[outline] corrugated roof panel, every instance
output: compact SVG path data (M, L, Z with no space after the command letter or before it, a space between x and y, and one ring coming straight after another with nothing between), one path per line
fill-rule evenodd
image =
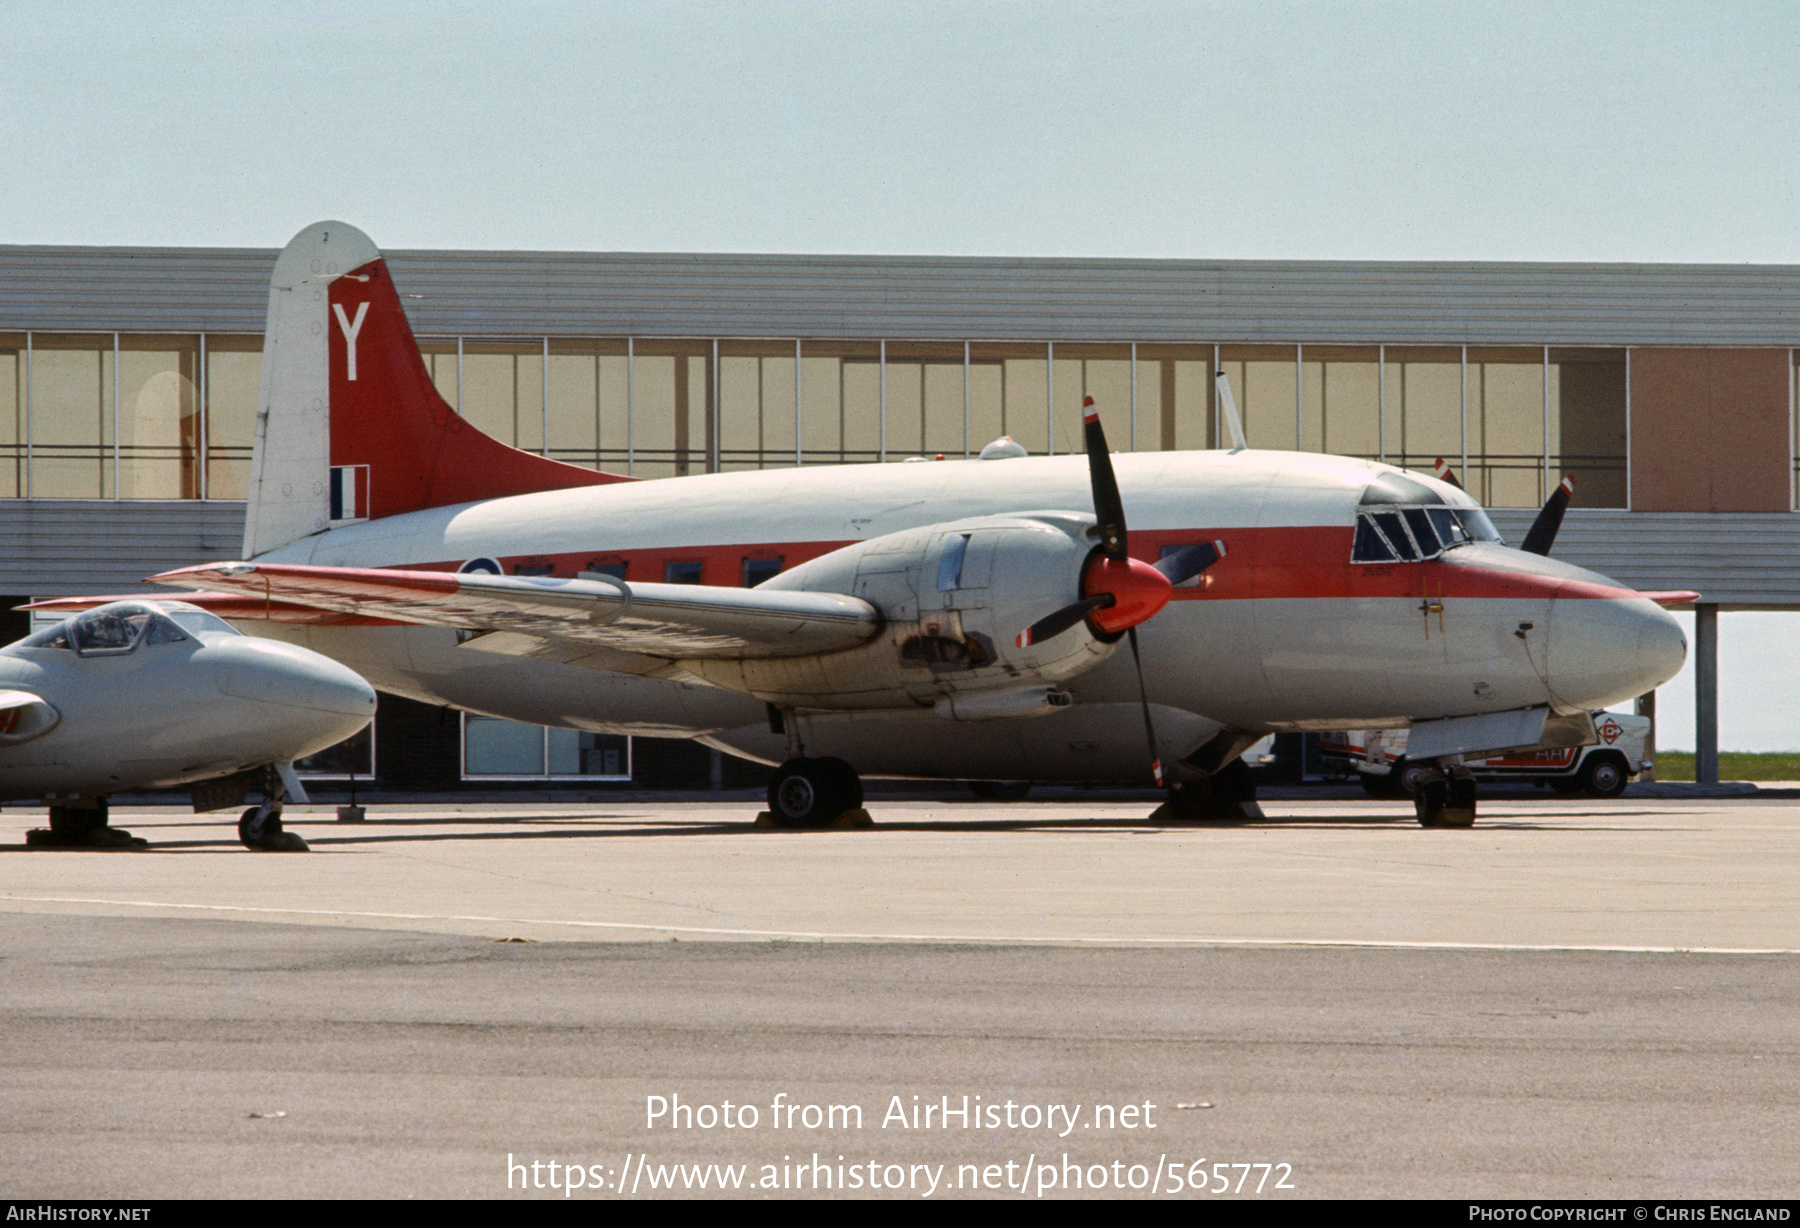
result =
M1800 345L1800 269L1794 266L1174 261L907 257L395 251L388 255L419 332L512 335L754 336L1418 343ZM0 246L0 329L257 332L262 327L274 250L94 248Z

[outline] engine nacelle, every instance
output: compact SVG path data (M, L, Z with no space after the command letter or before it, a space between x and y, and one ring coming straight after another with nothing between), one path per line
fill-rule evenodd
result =
M882 632L849 651L809 657L685 661L684 666L714 684L783 706L836 709L931 707L954 697L1053 686L1088 670L1111 654L1115 644L1099 640L1085 623L1030 647L1017 647L1016 636L1037 619L1078 599L1083 566L1095 547L1092 514L1048 511L961 520L907 530L839 549L770 579L763 587L849 594L871 603L886 619ZM938 709L953 716L957 705L947 703Z

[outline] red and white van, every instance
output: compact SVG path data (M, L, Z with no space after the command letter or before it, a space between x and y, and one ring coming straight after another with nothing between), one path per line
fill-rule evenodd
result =
M1564 793L1582 792L1594 797L1618 797L1636 774L1652 766L1645 756L1652 724L1648 717L1602 711L1594 714L1598 743L1592 746L1514 753L1466 762L1479 780L1514 779L1546 784ZM1405 753L1408 734L1405 729L1320 733L1317 748L1330 766L1346 775L1355 771L1372 797L1411 796L1413 778L1421 767L1408 764Z

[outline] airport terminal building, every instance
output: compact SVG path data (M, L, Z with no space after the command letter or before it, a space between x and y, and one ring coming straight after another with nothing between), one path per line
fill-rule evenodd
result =
M1716 748L1716 635L1719 610L1800 610L1796 362L1800 347L1800 266L1151 261L400 251L386 256L443 397L482 432L562 461L648 478L725 470L968 456L1005 434L1036 454L1080 451L1082 398L1096 397L1117 449L1215 448L1223 432L1211 371L1229 374L1251 446L1340 453L1427 470L1444 457L1514 542L1564 473L1575 477L1575 498L1555 554L1643 589L1698 589L1697 705L1702 780ZM0 531L6 535L0 605L53 596L142 590L143 576L182 565L239 558L270 274L276 250L0 246ZM484 788L501 781L705 787L739 775L702 747L544 730L387 699L357 769L395 787ZM748 559L741 575L665 577L752 584L765 575Z

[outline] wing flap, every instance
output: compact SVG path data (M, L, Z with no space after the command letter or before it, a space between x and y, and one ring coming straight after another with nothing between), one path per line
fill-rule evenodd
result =
M881 618L869 603L837 593L644 583L631 584L608 577L578 579L275 564L237 563L185 568L151 577L152 582L180 587L233 592L266 604L285 603L361 617L566 640L666 659L806 656L851 648L876 634Z

